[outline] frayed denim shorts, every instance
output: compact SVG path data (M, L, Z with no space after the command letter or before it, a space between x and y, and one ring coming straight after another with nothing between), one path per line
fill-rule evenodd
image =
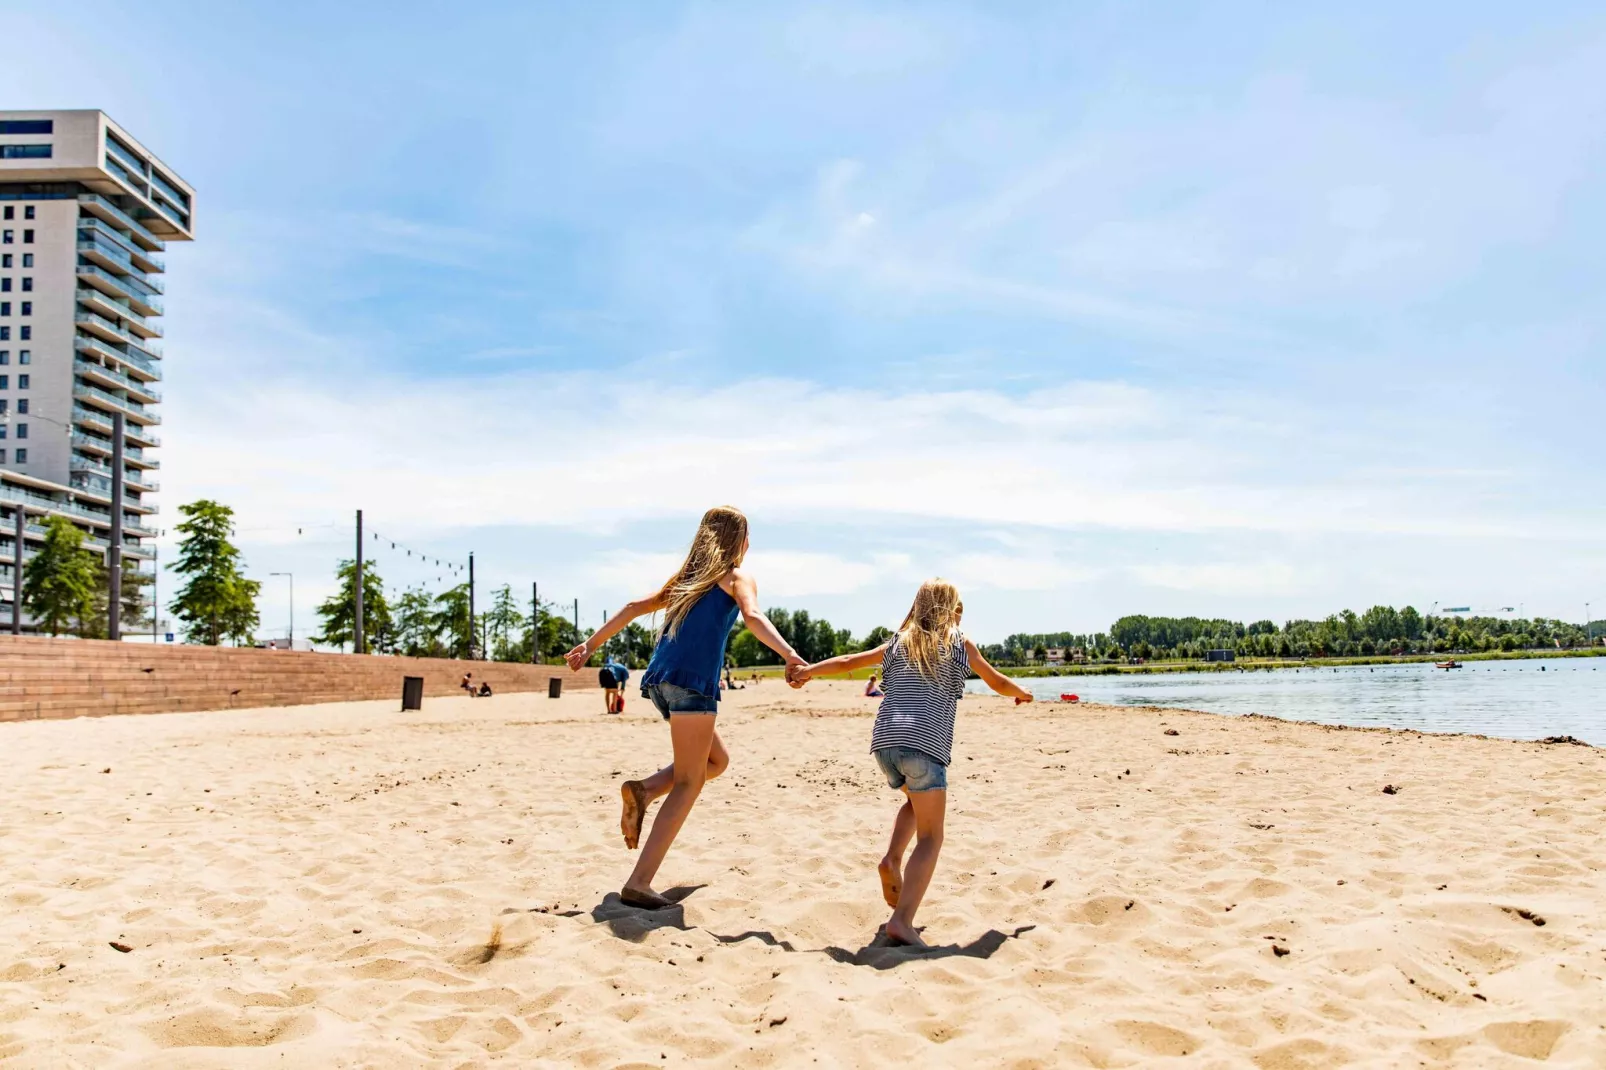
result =
M946 789L946 765L916 749L905 746L893 746L874 751L874 755L890 786L895 789L902 789L914 793Z
M657 682L642 688L643 696L651 701L666 721L675 713L717 714L717 698L667 682Z

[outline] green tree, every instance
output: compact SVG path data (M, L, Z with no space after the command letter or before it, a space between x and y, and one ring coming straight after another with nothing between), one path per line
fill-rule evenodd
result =
M862 642L858 644L857 650L870 650L890 641L894 634L893 630L885 626L877 625L866 636ZM990 648L995 650L1002 657L1004 653L1004 647L996 644Z
M434 626L434 600L426 591L413 587L398 598L393 614L396 650L403 655L417 657L444 657L444 650Z
M34 556L26 562L22 599L25 610L35 619L37 626L56 637L70 620L86 621L92 618L97 584L95 555L83 547L84 533L64 517L52 515L43 522L46 532L44 544Z
M250 639L259 622L255 604L260 584L243 576L240 551L230 541L234 533L231 508L209 499L178 506L185 519L176 529L180 535L177 562L168 567L185 579L170 608L185 625L186 640L216 646L226 637L237 643Z
M475 645L472 631L468 585L464 583L443 592L435 597L430 623L434 633L444 645L445 656L455 658L472 658Z
M355 559L342 559L337 566L337 591L316 608L322 624L322 633L313 637L314 642L341 647L354 643L356 572ZM363 565L363 601L364 649L360 653L391 653L395 646L395 628L390 607L375 562L366 559Z
M529 661L529 643L520 641L519 631L525 628L526 622L512 593L511 586L505 583L501 588L494 590L491 608L484 614L484 624L490 636L490 645L495 661Z
M654 632L639 623L631 622L604 646L602 653L605 658L611 656L632 669L644 669L651 658L656 641Z

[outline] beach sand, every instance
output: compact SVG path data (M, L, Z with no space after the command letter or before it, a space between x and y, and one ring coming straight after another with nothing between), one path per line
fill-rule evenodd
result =
M920 922L936 953L868 949L884 916L875 869L897 802L866 751L873 705L854 684L814 684L799 694L774 681L732 694L719 721L734 765L705 791L658 883L692 890L676 909L644 916L611 899L632 862L618 835L618 783L668 760L668 730L634 694L625 718L605 718L599 693L430 699L421 715L378 703L0 725L6 772L0 798L0 1064L21 1067L673 1066L802 1066L1387 1067L1606 1067L1606 752L1587 748L1323 727L1147 709L963 701L951 777L947 842Z

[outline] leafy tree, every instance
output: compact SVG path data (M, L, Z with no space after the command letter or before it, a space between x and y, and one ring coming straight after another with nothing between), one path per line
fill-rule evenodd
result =
M175 615L185 624L186 640L217 646L226 637L237 643L250 638L259 623L255 602L261 584L243 577L240 551L230 541L234 533L231 508L209 499L182 505L178 509L186 519L177 526L180 537L177 562L168 567L186 580L171 605Z
M23 606L41 628L56 637L70 620L78 619L81 623L92 618L96 591L96 557L83 547L84 533L64 517L52 515L45 520L46 537L43 545L33 558L26 562L22 596Z
M444 644L445 656L453 658L472 658L475 647L474 637L472 633L468 585L464 583L435 596L430 623L434 633Z
M656 642L655 633L639 623L631 622L604 646L602 653L604 657L612 656L630 668L635 669L645 668L651 658Z
M395 649L402 655L417 657L441 657L445 652L434 626L434 600L426 591L413 587L399 597L393 612Z
M893 629L879 625L872 629L858 646L858 650L870 650L890 641L894 634ZM1002 657L1005 649L1000 645L995 644L987 649L994 650Z
M312 638L318 643L342 647L355 642L355 620L356 568L354 559L342 559L337 566L337 591L316 608L322 623L322 633ZM395 649L395 630L391 612L375 562L365 559L363 566L363 602L364 648L360 653L389 653Z
M526 622L512 593L511 585L506 584L494 591L491 608L484 614L484 625L491 639L489 646L496 661L529 661L529 644L520 642L517 633L525 627Z

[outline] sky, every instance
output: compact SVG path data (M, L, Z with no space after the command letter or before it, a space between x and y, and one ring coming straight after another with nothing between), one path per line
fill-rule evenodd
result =
M294 573L296 631L309 635L361 507L386 585L442 589L455 575L419 560L475 561L477 584L579 604L583 625L663 582L707 506L730 502L749 514L760 602L809 610L857 633L901 619L920 580L940 574L961 585L971 635L1104 630L1123 613L1298 619L1378 604L1504 608L1576 621L1606 606L1606 483L1601 463L1606 263L1606 8L1591 3L1115 4L675 4L143 3L137 48L123 4L8 2L0 108L102 108L196 187L196 241L169 248L161 523L176 524L178 503L211 496L234 507L249 573L263 580L263 634L283 634Z

